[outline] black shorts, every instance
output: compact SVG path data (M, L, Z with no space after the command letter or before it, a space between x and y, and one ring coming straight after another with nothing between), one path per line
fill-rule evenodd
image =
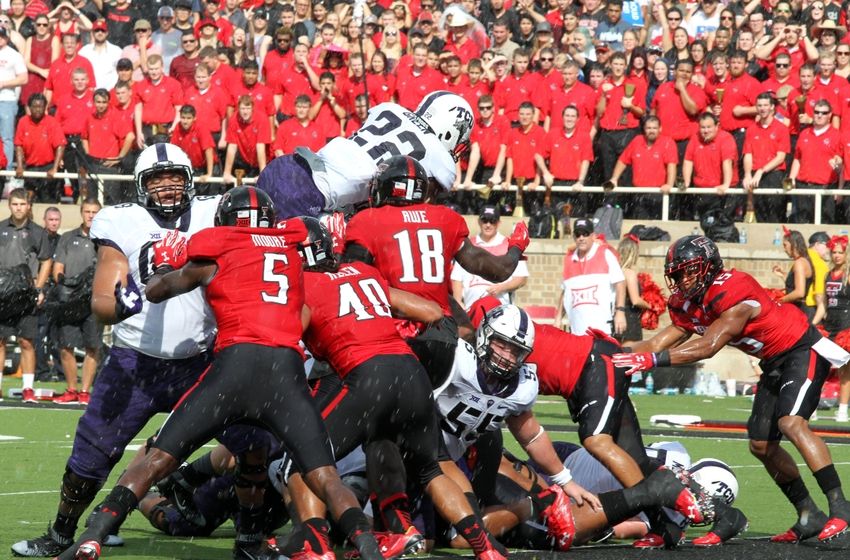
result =
M295 349L270 347L253 344L235 344L218 352L209 368L194 387L183 396L161 429L154 446L183 461L197 449L224 430L223 441L229 432L245 430L243 424L258 425L266 428L292 451L295 459L305 472L334 464L326 430L307 385L301 356Z
M96 349L100 347L102 343L103 326L99 324L94 315L95 314L91 314L79 323L75 324L60 325L56 325L57 343L60 348L75 348Z
M458 339L458 333L457 324L451 316L445 316L438 322L433 324L426 330L418 336L406 341L424 367L431 382L432 388L440 387L446 380L450 374L453 366Z
M352 370L343 378L336 391L324 392L320 384L316 402L326 425L336 457L344 457L359 445L378 440L390 440L398 443L407 464L414 470L418 481L423 487L441 473L436 459L440 433L429 381L421 364L411 355L386 355L373 357Z
M22 317L13 323L7 324L0 323L0 339L7 339L14 335L32 341L36 338L37 332L37 318L35 314L31 314Z
M778 420L785 416L798 416L808 419L818 406L822 387L829 373L831 366L828 360L818 354L811 347L823 337L813 326L808 331L793 348L779 356L762 362L763 373L758 383L751 415L748 421L748 435L751 440L762 441L777 441L783 438L778 426Z
M617 438L625 403L628 399L629 378L625 375L625 369L613 367L611 355L622 350L616 345L602 339L593 342L592 350L585 364L580 378L567 402L574 422L578 423L580 440L584 441L587 437L600 434L606 434Z

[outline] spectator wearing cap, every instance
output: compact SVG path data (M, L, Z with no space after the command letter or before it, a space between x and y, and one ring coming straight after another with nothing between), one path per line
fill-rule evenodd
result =
M625 56L618 52L612 55L610 61L611 74L601 87L602 93L597 104L597 113L599 117L599 133L597 137L597 157L600 161L602 177L611 177L617 160L631 140L638 134L639 119L646 113L646 94L647 84L646 80L625 76L626 64Z
M557 130L563 126L562 116L564 109L568 106L575 106L579 115L579 125L584 126L594 136L595 130L597 93L589 86L578 80L579 74L579 66L574 60L568 60L560 70L563 86L550 94L548 107L543 111L546 115L544 127L547 131Z
M218 42L222 45L229 45L232 35L234 25L225 18L219 12L219 0L203 0L202 7L201 17L195 25L195 31L201 40L202 47L205 45L204 39L210 37L211 31L203 28L210 26L215 27L215 32L211 35L217 38Z
M546 155L546 131L536 123L534 106L529 100L521 103L518 112L518 127L512 127L507 136L505 187L509 186L513 181L519 189L519 180L524 180L529 191L534 191L540 185L541 175L545 170L545 164L541 165ZM522 200L526 214L530 214L534 195L527 193ZM518 196L516 205L520 203Z
M63 36L61 40L63 52L61 56L51 63L45 86L44 94L49 106L53 100L70 92L72 88L71 75L75 68L83 68L88 74L90 83L94 83L95 77L91 62L78 54L79 35L68 34Z
M199 45L202 49L209 47L214 49L221 45L218 35L218 27L215 21L211 18L207 17L202 17L195 24L195 34L199 40Z
M689 59L677 60L675 67L674 80L662 83L656 91L651 104L652 113L658 117L665 135L673 139L677 146L678 160L682 162L688 140L698 131L698 116L708 108L708 99L703 89L692 82L694 63Z
M830 237L825 231L819 231L812 234L808 239L808 254L813 270L813 280L807 291L805 305L808 309L813 311L811 315L807 312L807 316L812 316L812 324L818 325L824 318L826 314L826 282L830 267L831 251L828 245Z
M780 188L785 175L787 155L791 152L790 134L787 126L775 119L776 109L776 100L772 93L765 92L758 95L756 102L757 114L755 122L747 130L743 147L743 187L748 191L757 189ZM764 223L780 223L785 221L786 206L785 197L772 195L754 196L754 203L757 221Z
M429 93L442 88L443 80L441 74L427 65L428 47L422 43L413 47L412 58L412 64L408 67L398 68L396 75L396 101L404 107L410 110L415 110L424 97Z
M3 167L8 167L13 160L14 153L15 125L21 86L27 83L28 76L25 61L21 54L10 46L7 32L4 28L0 28L0 87L0 128L0 139L2 139L4 156L6 163Z
M668 135L662 135L663 125L658 117L651 115L642 120L642 134L634 137L618 160L610 180L615 187L620 184L620 180L627 168L631 168L631 178L627 184L636 187L658 187L661 193L669 193L673 188L677 174L678 156L675 142ZM642 219L661 219L662 195L647 194L637 196L623 197L624 213L631 218Z
M628 30L633 26L622 19L623 5L622 0L609 0L606 9L606 17L600 22L595 31L595 35L598 41L607 43L612 50L617 51L623 50L623 33Z
M542 169L543 182L549 194L555 181L573 186L575 192L580 191L587 178L590 166L594 159L593 145L589 127L580 121L578 108L570 104L562 110L560 127L551 129L546 135L543 155L537 157L548 160L548 165L542 161L537 162ZM570 198L576 215L584 215L595 210L594 195L581 194ZM563 198L560 194L557 198Z
M512 36L519 32L519 15L517 10L509 9L508 3L504 0L491 0L488 2L482 2L480 6L480 13L477 17L486 30L491 30L496 21L501 21L507 24L509 31ZM590 0L594 2L599 0Z
M116 45L108 41L108 27L106 21L101 19L95 21L92 25L92 41L80 48L79 55L89 60L93 69L95 87L100 88L111 89L118 80L116 65L118 60L122 58L122 49Z
M250 8L244 13L248 19L248 29L247 34L248 38L253 38L253 47L258 65L262 68L268 53L273 47L273 43L274 39L270 31L271 27L270 23L268 19L270 13L263 7L261 6L255 9Z
M528 269L525 261L521 261L508 279L499 283L494 283L467 271L458 263L454 263L451 274L452 291L455 299L468 311L474 302L483 297L488 296L497 298L501 304L513 304L515 291L526 285L529 275ZM500 211L497 205L485 205L480 212L478 220L479 232L471 241L474 246L479 247L494 255L499 256L506 254L508 249L508 239L499 232L500 218Z
M122 48L133 43L134 39L134 23L143 18L141 11L131 6L130 0L118 0L113 4L99 0L93 0L103 14L108 26L109 36L116 45Z
M530 57L530 52L524 49L517 49L513 55L511 72L501 80L496 82L493 87L493 96L500 115L503 115L512 122L518 121L518 112L520 104L529 101L533 102L535 107L535 121L539 120L539 111L536 107L542 105L546 98L546 91L541 91L539 75L529 71Z
M122 58L126 58L132 62L134 69L132 79L135 83L143 80L148 73L148 60L150 56L155 55L162 57L162 50L160 46L154 44L151 39L152 35L152 28L150 22L144 19L140 19L134 25L134 30L135 42L123 48L122 53Z
M226 138L223 133L226 129L228 119L230 112L231 97L226 90L212 85L210 72L206 64L201 64L195 69L194 85L184 92L183 102L192 105L196 112L196 117L213 136L215 140L217 149L222 150L226 148Z
M191 0L177 0L173 7L175 20L174 27L184 33L188 31L194 33L192 5Z
M434 21L434 17L432 12L424 9L419 15L417 22L417 29L421 30L422 34L422 41L428 48L442 52L446 43L437 33L436 23Z
M788 176L797 188L819 190L836 188L839 180L838 171L843 163L843 150L840 132L831 125L832 107L826 99L815 102L813 122L812 126L805 128L799 135L795 148L795 156ZM794 196L793 201L793 209L789 221L793 223L813 223L814 215L814 198L806 196ZM833 196L823 196L822 201L822 223L830 224L835 223L835 202Z
M175 18L175 13L172 7L168 6L163 6L158 9L157 16L158 28L152 35L151 40L154 45L158 46L163 57L166 74L171 75L170 69L173 59L183 52L181 43L183 32L174 26Z
M133 83L133 91L135 106L134 121L137 147L141 149L157 141L162 141L171 129L179 121L179 110L183 103L184 95L182 87L175 79L165 75L161 55L155 54L149 57L148 64L148 73L144 80Z
M104 89L99 89L94 92L93 99L95 111L87 116L81 139L82 148L86 155L86 166L89 177L95 178L101 174L113 174L121 171L122 161L130 152L134 145L135 136L130 122L120 118L114 108L110 107L110 93ZM132 201L135 193L131 184L124 182L102 181L103 199L107 205L118 204Z
M25 184L33 201L59 203L59 184L53 177L61 165L65 147L65 137L57 120L46 113L46 100L44 94L32 94L28 101L29 114L23 115L16 126L14 140L16 177L22 178L24 170L48 172L46 179L28 179Z
M503 20L498 20L493 23L490 33L491 43L489 49L495 53L503 55L506 60L512 60L513 54L519 47L512 39L507 21Z
M625 277L617 258L610 246L597 239L592 219L578 218L574 223L572 230L576 248L567 251L564 261L563 276L560 294L556 303L557 311L555 325L560 327L565 312L568 319L570 332L577 335L582 335L590 328L595 328L609 334L620 334L626 330L626 294Z
M679 219L688 220L704 216L709 212L719 209L727 209L725 194L731 185L737 184L737 166L738 154L733 136L720 128L718 119L713 113L705 112L699 117L699 130L688 143L682 168L685 187L695 187L706 194L682 195L687 197L679 206Z
M479 58L481 50L475 41L469 36L469 31L473 21L468 15L460 11L456 11L452 16L451 20L448 24L448 34L447 49L458 57L464 69L472 58Z
M192 30L182 32L181 39L182 53L172 59L169 76L177 80L184 89L191 87L194 83L194 74L195 70L202 62L200 55L199 41Z
M478 117L472 131L470 140L471 144L467 171L464 186L468 189L474 184L487 184L492 187L501 185L505 168L507 148L506 139L511 129L510 123L505 117L496 115L493 98L488 93L478 98L477 109ZM471 199L463 201L469 206L465 210L475 211L482 201L479 196L473 195ZM487 195L493 203L500 194L492 191Z

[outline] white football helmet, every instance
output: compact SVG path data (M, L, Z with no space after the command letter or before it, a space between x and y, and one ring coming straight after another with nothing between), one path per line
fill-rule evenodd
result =
M739 485L736 476L728 465L719 459L709 458L703 458L692 464L689 471L691 478L701 486L707 493L720 499L730 506L735 500L739 490Z
M474 117L469 103L462 97L447 91L436 91L426 96L416 109L416 114L424 120L456 161L469 148L471 131L474 125Z
M141 152L136 162L134 173L134 181L137 193L138 202L141 206L155 210L165 217L176 216L180 214L188 208L194 195L193 172L191 161L186 153L178 146L168 143L157 143L146 148ZM182 196L179 202L166 205L161 203L156 191L150 193L146 186L148 179L154 174L162 171L175 171L180 173L186 178Z
M506 380L515 376L532 350L535 336L535 328L527 313L515 305L502 305L489 311L477 329L475 351L485 370L499 378ZM494 352L491 346L492 339L499 339L519 349L518 354L512 359L508 359Z

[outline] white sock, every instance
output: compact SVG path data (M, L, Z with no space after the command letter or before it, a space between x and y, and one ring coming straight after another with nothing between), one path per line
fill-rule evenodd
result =
M34 385L35 373L23 373L22 376L23 389L32 389Z
M838 411L838 415L847 415L848 411L848 404L844 403L846 404L839 404Z

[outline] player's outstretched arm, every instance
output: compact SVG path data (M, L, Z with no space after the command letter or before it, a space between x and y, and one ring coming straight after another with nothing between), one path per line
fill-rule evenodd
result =
M456 254L455 259L466 271L484 278L489 281L496 283L503 282L510 277L529 242L527 227L521 221L517 226L514 233L509 239L509 248L506 254L498 256L494 255L483 249L473 245L469 240L465 240Z
M733 339L741 335L748 321L758 315L760 308L752 306L746 303L740 303L724 311L720 317L709 326L702 336L688 342L670 350L670 361L671 365L687 364L712 357Z
M390 287L390 303L394 315L402 318L409 319L426 323L433 323L440 320L443 316L442 310L438 304L411 293Z
M688 340L691 334L672 323L660 331L652 338L634 343L629 349L633 352L660 352L677 346Z
M209 284L219 267L213 262L207 261L193 261L178 270L173 270L164 274L160 272L161 268L151 278L148 282L145 291L146 298L153 303L158 303L175 296L186 293L200 286Z
M125 282L129 269L129 264L126 257L120 250L108 245L101 245L98 250L98 258L93 285L91 308L98 320L103 324L114 324L124 319L116 314L116 285Z

